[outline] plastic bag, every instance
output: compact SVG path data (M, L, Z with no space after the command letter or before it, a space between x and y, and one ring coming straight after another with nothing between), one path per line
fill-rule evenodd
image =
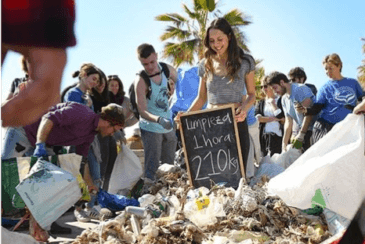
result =
M293 146L289 145L289 149L285 152L283 152L280 154L274 154L271 158L272 162L278 165L279 165L285 169L286 169L298 159L302 154L300 150L292 147Z
M312 204L327 208L340 215L348 219L352 219L365 194L365 173L364 140L364 116L349 114L344 120L334 126L330 132L310 148L284 172L270 181L268 185L268 192L277 195L288 205L303 209L312 208Z
M18 157L14 158L2 160L2 168L1 173L2 177L2 205L5 213L10 214L20 208L20 209L25 207L25 203L21 198L16 190L16 186L26 177L31 167L39 160L35 157ZM69 154L65 154L52 156L47 157L52 164L59 165L63 169L73 174L75 178L80 179L80 189L84 184L87 191L83 194L88 194L86 185L81 176L80 171L80 166L82 158L81 156L74 153Z
M120 211L125 209L125 207L130 206L139 206L139 201L133 198L128 198L122 195L112 194L109 193L101 189L100 189L97 196L99 204L104 208L107 208L112 211Z
M254 177L252 177L252 178L249 185L252 186L253 186L259 182L260 182L262 176L266 175L267 176L271 179L275 177L281 173L285 171L285 170L282 166L272 163L262 163L258 169Z
M87 185L85 181L84 181L80 172L80 167L82 159L82 156L75 154L77 153L72 153L70 154L58 155L58 161L61 168L71 173L76 178L80 188L82 192L82 195L81 200L88 201L90 201L91 197L89 193Z
M141 162L134 152L125 145L123 143L121 153L119 153L116 159L110 179L109 183L108 192L114 194L121 194L126 195L128 192L135 184L140 178L143 174Z
M39 244L39 242L37 241L29 235L23 233L19 233L7 230L6 228L1 227L1 243L21 244L27 243L28 244Z
M27 176L16 188L19 194L22 198L35 219L43 229L48 229L48 227L73 205L80 199L81 195L77 180L72 174L42 159L38 159L37 163L33 166Z

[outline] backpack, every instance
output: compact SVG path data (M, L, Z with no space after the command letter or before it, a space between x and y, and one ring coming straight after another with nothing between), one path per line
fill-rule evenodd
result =
M129 88L129 97L130 99L131 109L137 119L139 119L140 118L136 101L136 96L135 94L134 81ZM141 70L137 75L141 76L145 82L148 90L148 91L145 98L150 99L151 93L152 91L150 78L148 76L145 70ZM168 67L166 63L160 62L159 63L162 68L162 72L163 72L168 80L170 73L170 72Z

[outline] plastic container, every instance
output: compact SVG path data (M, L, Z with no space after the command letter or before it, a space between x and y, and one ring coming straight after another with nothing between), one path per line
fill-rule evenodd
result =
M126 207L125 211L128 213L136 215L140 217L146 217L147 213L146 208L142 207L141 207L130 206Z

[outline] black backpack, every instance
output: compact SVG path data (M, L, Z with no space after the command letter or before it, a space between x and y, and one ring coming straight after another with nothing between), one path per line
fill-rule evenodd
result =
M133 112L136 118L139 119L139 113L136 101L136 97L135 93L134 82L133 82L130 87L129 90L129 95L131 107L131 109ZM146 96L147 99L150 99L151 93L152 92L151 83L150 79L145 71L146 70L141 70L137 75L141 76L145 82L148 89ZM159 62L162 68L162 71L165 75L168 80L170 73L168 66L166 65L168 64L162 63L164 62Z

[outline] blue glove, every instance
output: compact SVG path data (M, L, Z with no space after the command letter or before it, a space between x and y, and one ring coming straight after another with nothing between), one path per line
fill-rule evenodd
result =
M158 119L158 123L163 126L163 128L168 130L172 129L172 124L171 120L164 118L160 116Z
M46 146L44 142L42 143L37 143L36 146L35 150L33 154L33 156L38 157L47 157L48 155L46 150Z

